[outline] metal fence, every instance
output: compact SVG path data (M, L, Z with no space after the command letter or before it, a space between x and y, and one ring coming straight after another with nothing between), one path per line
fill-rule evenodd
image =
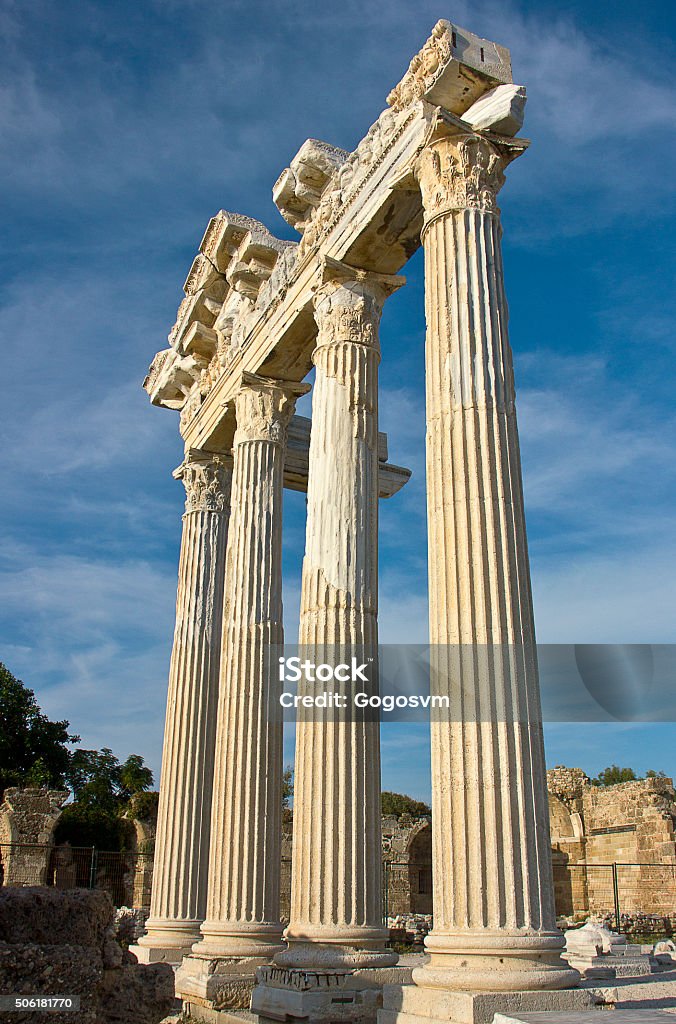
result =
M587 913L610 918L620 931L630 919L640 929L641 917L645 919L645 930L649 933L652 924L658 926L661 921L676 921L676 864L651 862L592 864L562 864L555 861L553 865L557 913L561 916L571 917Z
M145 906L149 901L153 854L128 851L104 851L91 847L52 846L33 844L0 844L0 882L7 886L24 886L41 885L65 889L74 888L100 889L108 892L116 906Z
M620 930L670 933L672 921L676 931L676 863L639 863L575 864L557 862L555 858L553 865L556 907L558 916L573 918L593 914L609 918ZM149 907L152 878L153 854L130 851L102 851L92 847L0 844L0 883L6 885L43 885L61 888L81 887L108 891L116 906ZM383 862L382 909L384 921L392 916L432 915L432 864L420 860L398 861L387 858ZM280 866L281 914L287 921L290 913L291 861L285 856Z

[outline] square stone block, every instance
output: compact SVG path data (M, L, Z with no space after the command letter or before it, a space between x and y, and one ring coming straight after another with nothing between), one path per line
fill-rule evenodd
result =
M561 1013L553 1011L546 1011L515 1014L505 1014L499 1013L495 1015L494 1024L597 1024L598 1008L590 1011L574 1011ZM612 1016L612 1024L673 1024L674 1014L664 1010L654 1009L629 1009L614 1009Z
M612 1005L617 999L615 989L604 990L603 996L586 989L571 989L554 991L500 992L466 992L424 988L417 986L395 986L385 985L383 992L383 1009L378 1012L378 1024L491 1024L496 1013L515 1014L522 1012L547 1011L567 1012L572 1011L591 1011L600 1005Z
M219 958L192 954L185 958L176 973L176 994L183 1002L195 1007L193 1014L195 1016L199 1007L216 1011L227 1010L248 1010L255 981L257 968L267 961L260 958Z
M383 984L405 983L410 982L412 967L400 967L342 970L298 969L269 966L260 968L257 975L257 984L252 997L251 1010L258 1014L261 1022L276 1021L290 1022L298 1020L313 1024L375 1024L377 1013L382 1005Z

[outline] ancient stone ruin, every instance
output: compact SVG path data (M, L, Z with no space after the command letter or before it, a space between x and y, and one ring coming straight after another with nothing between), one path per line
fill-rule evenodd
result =
M65 892L43 887L8 887L0 889L0 993L17 996L64 995L80 997L80 1009L73 1012L59 1012L58 1019L67 1024L157 1024L174 1008L173 974L168 964L142 965L116 941L113 925L113 907L107 893L74 889ZM19 1024L38 1024L55 1020L54 1012L25 1009L2 1016Z
M273 200L301 239L281 242L255 219L222 210L211 219L189 273L169 345L155 356L144 385L153 403L179 412L186 457L175 473L186 488L174 642L171 662L151 913L138 956L178 962L177 990L196 1015L249 1003L262 1020L373 1020L379 1007L381 1024L491 1020L495 1009L589 1006L593 996L574 988L580 976L561 958L563 938L556 924L547 815L547 792L511 354L507 330L498 197L508 167L529 145L520 136L526 90L513 83L508 49L440 20L354 153L316 140L306 141L273 187ZM394 496L409 474L390 463L378 427L379 322L386 299L405 282L398 272L421 243L425 252L427 472L432 693L449 700L449 713L432 724L434 926L425 943L431 960L412 973L398 965L381 918L381 869L379 731L373 716L300 714L297 722L290 920L282 935L279 896L282 789L282 734L276 652L282 641L282 491L285 486L307 491L307 520L299 635L304 648L377 651L377 534L379 498ZM294 419L294 407L314 366L311 424Z
M0 866L2 870L2 884L27 886L47 884L55 828L69 792L35 787L8 787L4 792L4 798L0 808Z
M607 787L594 786L581 769L558 767L548 771L550 822L556 903L559 914L579 919L591 914L606 916L613 912L613 877L608 866L615 864L621 909L629 918L649 912L656 918L676 919L676 802L672 780L668 778L648 778Z

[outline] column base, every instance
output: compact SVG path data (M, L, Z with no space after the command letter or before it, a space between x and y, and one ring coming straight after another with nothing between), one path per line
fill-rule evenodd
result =
M282 925L278 923L215 922L205 921L202 926L200 939L193 945L193 952L199 957L224 958L260 958L263 963L268 962L285 948L282 939Z
M398 961L398 953L383 948L387 936L378 934L378 940L373 942L373 949L363 942L358 946L350 945L350 936L346 935L343 942L335 939L335 928L332 932L333 941L327 941L326 937L307 936L307 941L291 938L285 934L289 943L288 947L274 956L275 965L290 969L326 969L345 970L371 968L385 968L394 967Z
M378 1013L377 1024L491 1024L496 1013L512 1015L543 1011L571 1012L599 1010L613 1005L617 997L616 990L608 989L601 997L590 990L582 989L564 989L552 991L468 992L423 988L418 985L402 986L387 985L383 990L383 1007Z
M181 922L169 921L165 923L160 920L149 919L146 923L146 931L129 950L136 956L139 963L148 964L164 962L174 965L180 964L184 956L190 953L193 945L200 937L201 920L190 920Z
M248 1010L256 979L256 969L269 962L266 958L254 957L214 957L192 953L184 959L176 974L176 996L195 1010L192 1015L197 1017L205 1015L200 1011Z
M410 983L412 971L410 967L359 968L355 969L305 969L268 966L259 969L251 1003L251 1011L258 1015L260 1023L302 1021L306 1024L334 1024L339 1021L343 1024L376 1024L377 1013L382 1006L383 986L399 987Z
M415 970L413 976L415 984L424 989L458 990L462 992L501 991L554 990L575 988L580 983L580 975L561 957L565 947L563 935L559 931L527 933L485 929L481 931L429 933L425 940L425 949L430 955L429 962Z

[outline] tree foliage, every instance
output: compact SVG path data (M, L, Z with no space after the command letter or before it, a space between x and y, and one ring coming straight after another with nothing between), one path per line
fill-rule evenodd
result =
M79 741L79 736L69 734L69 721L52 722L41 710L32 691L13 675L5 665L0 662L0 793L9 786L33 785L63 788L66 784L71 754L69 745Z
M383 815L394 815L399 817L403 814L408 814L413 818L431 815L431 809L426 803L416 800L406 795L386 791L381 792L381 806Z
M153 774L141 755L133 754L121 763L110 748L91 750L83 748L69 749L80 737L69 733L69 721L53 722L41 711L33 693L0 662L0 794L8 786L42 786L70 790L74 800L64 808L55 831L55 842L69 842L74 846L95 846L101 849L115 850L127 847L133 838L133 825L124 815L126 810L136 813L134 798L145 815L151 816L154 801L148 791L153 785Z
M293 779L293 768L287 765L283 773L283 778L282 787L283 785L282 796L283 806L285 809L289 807L291 798L293 797L294 788Z
M631 767L620 767L616 764L612 764L600 772L596 778L592 779L592 784L598 786L607 787L631 781L637 781L641 779ZM663 771L656 771L651 769L646 772L645 778L667 778Z

